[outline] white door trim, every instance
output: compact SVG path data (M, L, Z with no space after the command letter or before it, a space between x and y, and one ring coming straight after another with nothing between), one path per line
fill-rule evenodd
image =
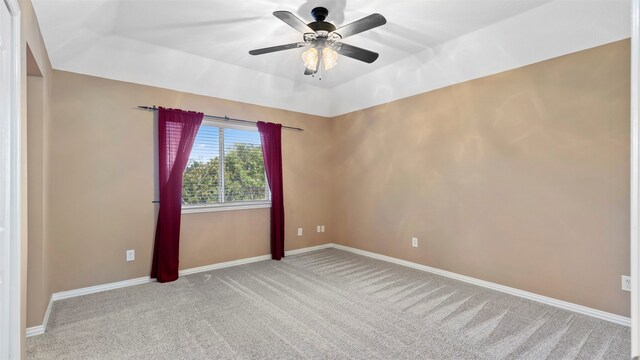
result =
M630 191L631 201L630 240L632 289L631 294L631 329L632 357L640 356L640 235L639 231L640 213L640 143L640 116L638 102L640 83L639 47L640 35L640 0L632 0L631 59L631 117L630 121L631 135L631 150L630 159L631 187Z
M9 359L21 359L21 341L24 333L21 329L22 310L21 301L21 223L20 219L21 177L20 145L21 131L21 57L20 8L17 0L4 0L12 18L12 39L10 59L12 69L10 78L10 105L11 109L10 118L10 148L9 153L10 171L8 189L10 194L9 219L7 237L9 242L8 267L8 272L5 279L9 290L4 301L8 302L8 307L2 307L10 314L2 314L3 319L9 319L7 326L8 336L8 348L0 351L7 351L1 355Z

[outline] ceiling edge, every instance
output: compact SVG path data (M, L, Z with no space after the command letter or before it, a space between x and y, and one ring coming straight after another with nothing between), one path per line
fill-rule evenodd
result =
M330 114L334 117L456 84L491 75L624 39L630 37L630 2L605 0L591 1L557 0L455 39L415 56L390 65L332 89L332 96L342 101L332 103ZM353 92L354 87L360 90L357 94Z
M491 25L329 89L307 84L303 84L284 78L199 56L115 35L106 36L88 44L79 53L66 56L52 64L54 69L168 89L324 117L334 117L452 85L502 72L630 37L630 0L596 0L590 1L556 0ZM136 53L136 59L127 58L114 49L123 44ZM91 64L95 62L106 62L111 65L98 70L81 64ZM232 81L249 78L254 81Z
M325 117L329 117L328 107L311 106L328 100L329 90L316 86L296 83L291 80L203 57L115 35L110 35L97 40L83 51L62 61L57 61L53 64L55 69L144 85L152 86L201 95ZM114 51L117 43L121 48L123 42L127 48L135 49L136 59L122 56L122 52ZM98 68L81 64L91 64L96 62L105 62L111 66ZM249 78L254 81L242 80ZM151 74L161 74L156 77Z

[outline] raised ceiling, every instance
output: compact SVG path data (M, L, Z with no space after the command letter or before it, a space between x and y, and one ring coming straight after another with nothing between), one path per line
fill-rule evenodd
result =
M630 33L630 0L407 0L403 1L363 0L254 1L200 0L32 0L53 67L57 69L325 116L333 116L510 69L629 37ZM326 72L321 80L304 75L299 49L258 56L248 55L250 49L301 41L300 34L270 14L277 9L291 11L307 22L311 21L310 10L316 6L325 6L330 12L327 20L339 26L376 12L384 15L389 23L381 27L349 38L345 42L381 53L374 64L366 64L341 56L336 67Z

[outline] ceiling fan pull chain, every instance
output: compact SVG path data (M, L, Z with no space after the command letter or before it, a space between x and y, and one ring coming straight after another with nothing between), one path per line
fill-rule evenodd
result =
M324 65L323 60L323 51L319 51L318 54L318 64L319 80L322 80L322 74Z

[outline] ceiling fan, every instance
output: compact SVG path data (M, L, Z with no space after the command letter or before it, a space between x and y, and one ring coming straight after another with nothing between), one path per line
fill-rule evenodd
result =
M338 28L329 22L324 21L329 12L325 7L316 7L310 13L316 21L306 24L289 11L275 11L273 15L303 34L303 42L299 42L248 51L252 55L260 55L268 53L298 48L309 47L302 55L305 66L304 74L313 76L319 71L321 66L326 70L336 66L338 54L371 64L378 58L379 54L365 49L343 43L340 40L385 24L387 20L381 15L376 13Z

